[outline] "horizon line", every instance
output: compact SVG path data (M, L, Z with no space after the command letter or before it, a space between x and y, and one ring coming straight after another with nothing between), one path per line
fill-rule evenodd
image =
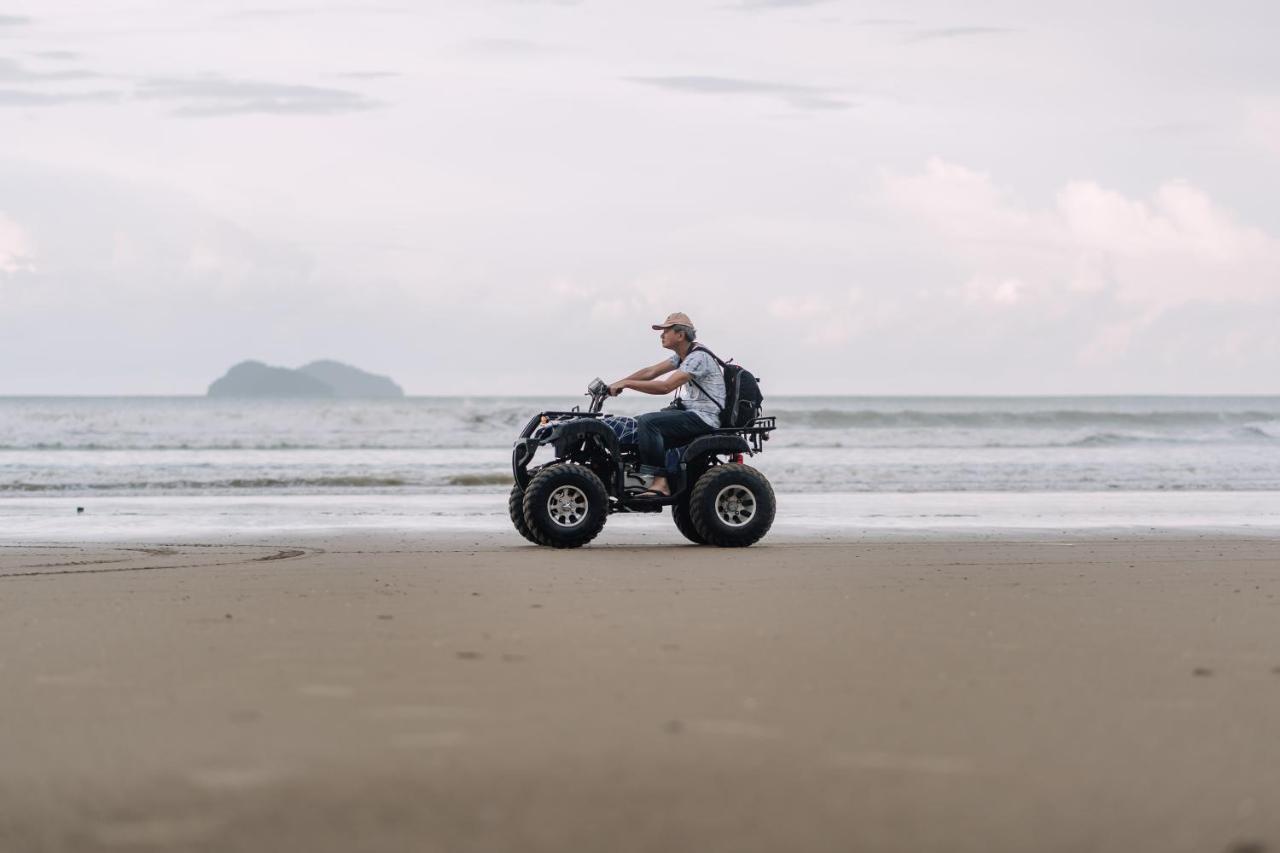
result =
M587 394L569 395L550 393L467 393L405 394L399 397L287 396L211 396L207 394L127 393L8 394L0 392L0 400L33 399L205 399L223 401L387 401L417 399L510 398L545 399L583 396ZM1265 392L1076 392L1052 393L877 393L865 392L833 393L794 393L770 395L769 399L817 398L821 399L860 398L918 399L927 398L978 399L1007 399L1102 398L1137 397L1156 398L1255 397L1259 398L1280 397L1280 390ZM660 400L668 395L646 395ZM637 393L634 398L644 399Z

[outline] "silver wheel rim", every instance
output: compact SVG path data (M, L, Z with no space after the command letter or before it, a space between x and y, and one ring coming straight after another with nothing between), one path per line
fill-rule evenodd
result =
M547 501L547 507L548 513L553 523L561 527L573 527L581 523L586 517L588 506L587 495L579 488L572 485L565 485L554 489Z
M745 526L756 516L757 504L754 494L747 488L741 485L734 484L721 489L715 498L715 511L721 522L730 527L736 528Z

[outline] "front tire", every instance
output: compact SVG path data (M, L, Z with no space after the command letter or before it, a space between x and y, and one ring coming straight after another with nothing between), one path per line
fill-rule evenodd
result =
M605 523L607 512L607 495L604 485L596 474L584 466L567 462L544 469L533 477L524 492L522 509L525 523L539 543L558 548L575 548L586 544L597 536Z
M767 533L773 522L776 510L776 500L770 483L759 471L747 465L732 463L712 467L698 479L692 490L689 502L690 517L695 530L709 544L721 547L745 547L755 543Z
M515 483L510 494L508 503L509 515L514 527L525 539L534 544L541 544L530 529L525 521L523 513L523 499L524 491Z

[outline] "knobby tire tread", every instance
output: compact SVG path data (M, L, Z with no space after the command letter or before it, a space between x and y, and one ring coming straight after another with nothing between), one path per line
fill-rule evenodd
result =
M590 542L601 532L607 517L607 493L603 483L597 475L585 466L574 463L564 463L542 470L531 479L523 497L523 512L525 523L540 544L562 549L580 547ZM588 500L588 518L584 525L572 531L556 530L549 518L542 523L547 500L554 489L563 484L572 484L584 489Z
M675 525L681 534L692 543L699 545L707 544L693 523L689 513L689 500L683 500L672 505L671 510L673 520Z
M748 547L761 539L771 527L776 510L776 499L770 483L758 470L744 464L731 463L713 467L698 479L691 493L689 502L690 516L694 527L707 543L719 547ZM757 512L763 513L761 522L739 530L728 530L721 526L715 515L714 500L720 489L734 481L748 485L756 496Z
M517 483L513 487L509 497L508 504L509 516L515 528L524 539L536 545L546 544L539 540L529 528L524 518L523 509L523 498L524 492Z

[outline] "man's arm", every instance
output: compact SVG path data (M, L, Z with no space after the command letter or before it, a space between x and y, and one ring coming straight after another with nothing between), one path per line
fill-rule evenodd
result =
M647 383L675 369L668 358L649 367L641 368L625 378L610 384L609 389L610 396L616 396L628 387L635 387L629 383L642 382ZM663 392L650 392L654 393L665 393Z
M670 372L661 379L647 379L629 377L614 383L610 387L610 393L615 396L625 389L631 389L654 395L665 395L686 384L690 378L689 374L681 370L672 370L669 362L663 363Z

